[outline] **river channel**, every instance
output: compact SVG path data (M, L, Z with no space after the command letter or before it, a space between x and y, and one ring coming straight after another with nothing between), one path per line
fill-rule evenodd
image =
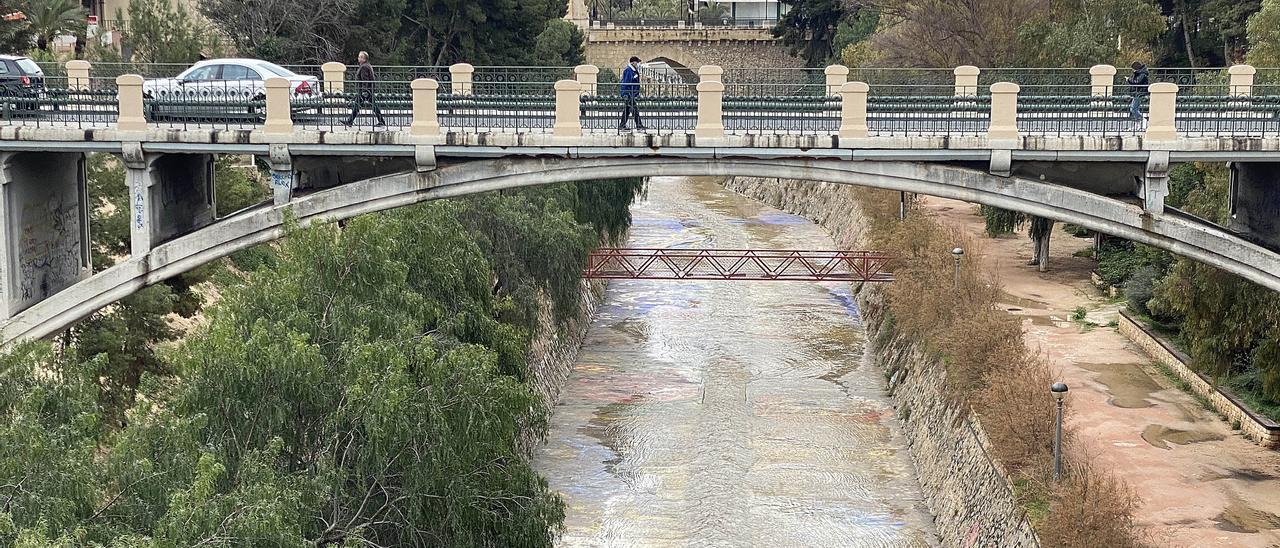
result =
M535 454L535 465L568 505L561 546L822 546L937 546L936 536L879 371L863 357L864 334L848 284L823 282L612 281L598 309L577 361L551 417L549 439ZM725 190L713 179L653 178L646 197L634 205L629 247L684 247L830 249L835 246L823 230L806 219L773 209Z

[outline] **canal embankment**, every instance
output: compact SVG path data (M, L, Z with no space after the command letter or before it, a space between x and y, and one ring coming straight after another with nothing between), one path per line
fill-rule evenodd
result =
M1109 533L1135 532L1124 538L1154 546L1276 546L1280 504L1272 487L1280 476L1280 454L1252 445L1162 374L1146 355L1113 327L1121 306L1090 288L1089 275L1095 263L1077 253L1091 243L1056 230L1049 272L1039 273L1026 266L1032 250L1025 234L995 239L986 238L976 205L921 196L910 212L933 220L955 242L965 242L964 267L979 266L996 290L993 307L1019 324L1022 344L1059 379L1069 384L1067 430L1076 470L1096 477L1102 470L1125 480L1111 501L1131 510L1109 518L1092 513L1069 491L1037 494L1019 466L1002 466L1024 513L1044 527L1075 498L1076 513L1065 522L1089 516L1089 527ZM898 194L871 199L880 211L863 211L868 190L807 182L785 182L738 179L728 187L812 219L829 230L842 248L864 248L874 244L870 228L877 223L897 222ZM929 480L930 469L954 470L950 455L930 455L913 442L912 455L931 504L976 505L985 500L940 497L945 491ZM913 363L927 377L940 375L947 367L932 370L926 365L937 349L917 344L915 356L898 348L886 335L887 354L877 355L888 373L896 374L897 362ZM881 341L876 317L900 332L891 314L875 311L875 303L884 301L885 287L861 291L870 341ZM947 525L948 512L932 506L945 542L956 542L960 528ZM933 267L949 270L953 263L947 246L932 251L939 263ZM899 415L906 415L906 391L899 380L894 397ZM1026 438L1049 440L1045 427L1025 431ZM998 435L988 435L988 453L1002 453ZM919 424L910 417L902 422L909 440ZM982 545L965 530L959 544ZM965 452L956 452L956 462L966 462ZM1007 522L1019 521L1016 511ZM1045 545L1058 544L1046 536ZM1038 408L1053 403L1038 401Z

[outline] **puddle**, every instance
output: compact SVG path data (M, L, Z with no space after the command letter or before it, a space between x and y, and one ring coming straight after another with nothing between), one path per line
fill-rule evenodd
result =
M1280 529L1280 516L1267 512L1248 507L1244 502L1233 496L1231 502L1225 510L1214 519L1217 523L1216 527L1221 530L1240 533L1256 533L1262 530Z
M1209 432L1199 431L1190 431L1170 428L1160 425L1153 424L1146 427L1141 436L1149 444L1157 448L1170 449L1169 443L1180 445L1209 441L1218 441L1224 439L1223 436Z
M1043 310L1047 310L1047 303L1026 298L1015 296L1005 291L1001 291L997 301L1003 304L1012 305L1017 307Z
M1162 390L1161 386L1152 379L1139 364L1117 364L1079 363L1080 368L1099 374L1098 381L1106 386L1111 396L1109 403L1117 407L1132 409L1151 407L1155 404L1147 399L1152 393Z

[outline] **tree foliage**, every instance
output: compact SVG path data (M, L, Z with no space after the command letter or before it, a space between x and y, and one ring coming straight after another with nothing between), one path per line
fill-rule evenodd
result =
M25 15L29 30L35 36L37 47L42 50L49 50L57 36L66 34L83 36L86 23L87 11L76 0L24 0L21 5L21 10Z
M1248 58L1249 63L1255 66L1265 67L1280 66L1280 0L1263 0L1258 11L1249 16L1247 23L1247 33L1249 45Z
M811 66L819 66L827 62L833 55L834 42L838 27L847 12L840 0L782 0L791 7L772 31L774 36L781 39L784 45L788 47L793 55L800 55Z
M146 63L192 63L198 60L202 53L217 55L219 46L213 30L197 22L180 2L176 5L169 0L130 0L127 10L130 26L123 38L125 44L132 52L132 61ZM124 14L118 12L115 17L125 21Z

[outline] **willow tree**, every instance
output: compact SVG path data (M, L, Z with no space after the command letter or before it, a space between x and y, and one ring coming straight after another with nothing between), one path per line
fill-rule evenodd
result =
M1025 226L1029 225L1029 233L1033 246L1033 252L1032 259L1026 264L1036 265L1041 272L1047 271L1049 258L1049 243L1055 220L1034 216L1019 212L983 205L980 209L985 222L985 228L988 235L994 237L1015 232Z

